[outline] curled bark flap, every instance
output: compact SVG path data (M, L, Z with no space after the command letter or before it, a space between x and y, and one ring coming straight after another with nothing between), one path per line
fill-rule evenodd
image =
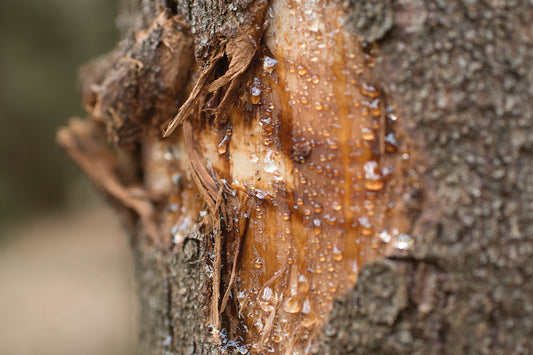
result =
M170 136L178 126L182 124L187 117L192 113L193 108L201 95L219 90L228 85L229 86L215 112L215 123L218 124L222 123L223 117L232 106L238 89L240 85L239 79L249 66L256 53L257 49L252 40L248 34L243 34L221 47L217 54L210 60L207 66L200 75L194 87L187 100L178 111L178 113L168 125L166 129L163 133L164 138ZM208 79L224 55L228 57L230 61L229 68L223 75L212 82L208 84Z
M209 77L213 71L216 65L223 56L224 53L221 51L212 58L206 68L202 72L199 77L192 91L189 95L186 101L180 108L177 114L171 121L163 132L163 137L169 137L179 125L181 125L188 116L192 113L193 109L199 98L203 92L206 85Z
M117 164L116 155L103 140L97 139L104 136L99 130L98 124L92 121L71 120L69 126L58 131L56 140L59 144L88 177L95 186L109 197L119 201L121 205L133 210L143 222L146 232L153 240L157 240L159 235L158 226L155 220L153 206L148 196L142 188L124 185L116 171Z

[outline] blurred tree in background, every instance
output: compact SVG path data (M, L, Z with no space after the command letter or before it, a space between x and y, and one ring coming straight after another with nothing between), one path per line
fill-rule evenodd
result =
M25 215L64 208L68 203L70 194L79 188L82 177L54 143L55 130L72 115L83 115L76 83L77 71L81 64L113 47L118 36L114 23L116 15L115 1L109 0L53 0L49 1L31 0L26 1L2 0L0 6L0 117L2 125L0 131L0 226L6 225L7 221Z

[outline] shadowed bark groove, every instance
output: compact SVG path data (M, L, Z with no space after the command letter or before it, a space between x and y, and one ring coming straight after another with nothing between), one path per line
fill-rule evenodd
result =
M129 232L134 250L141 306L140 354L213 354L221 352L351 354L434 354L445 353L518 354L532 352L533 287L528 280L532 276L533 152L532 104L533 6L526 1L433 1L376 0L345 2L251 1L160 1L124 0L118 22L125 40L105 58L84 68L81 84L89 119L75 122L58 134L58 141L118 209Z

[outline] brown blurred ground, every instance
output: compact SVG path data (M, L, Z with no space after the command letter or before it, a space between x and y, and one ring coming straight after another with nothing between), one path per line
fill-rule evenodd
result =
M72 214L53 215L31 220L9 229L0 232L8 237L0 240L0 354L18 355L107 354L133 354L136 336L136 304L132 265L126 237L122 232L115 217L108 209L100 208Z
M84 115L76 86L78 68L84 63L114 47L118 36L115 27L116 7L114 0L0 0L0 351L0 355L133 354L136 335L135 294L132 279L132 267L126 238L112 213L96 201L95 194L78 171L54 142L55 131L72 116Z
M29 215L36 215L54 209L64 209L72 200L71 191L79 185L80 175L54 142L56 129L65 124L70 116L84 115L77 87L77 73L80 66L87 61L108 51L115 46L117 39L115 24L116 10L114 0L53 0L49 1L35 0L0 0L0 228L19 219L25 220ZM83 196L78 204L85 205Z

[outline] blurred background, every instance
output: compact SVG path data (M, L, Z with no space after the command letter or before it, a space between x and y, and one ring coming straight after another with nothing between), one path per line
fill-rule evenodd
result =
M83 63L112 49L118 40L115 25L116 8L114 0L0 0L0 344L0 354L18 355L27 354L134 354L136 334L136 305L133 269L126 236L122 233L117 219L93 191L89 184L54 142L55 131L73 116L84 116L76 84L77 71Z

